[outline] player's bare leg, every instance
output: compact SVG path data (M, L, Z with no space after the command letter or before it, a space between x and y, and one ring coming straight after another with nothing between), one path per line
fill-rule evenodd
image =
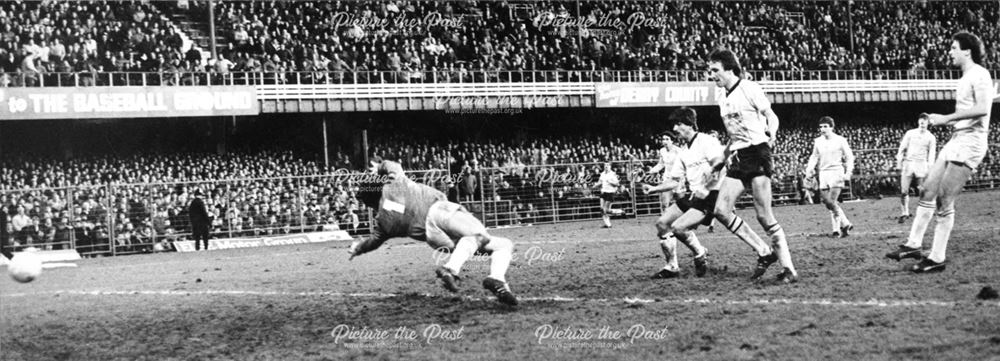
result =
M960 193L972 173L972 169L962 164L947 161L943 175L938 187L936 223L930 254L918 264L913 266L912 271L918 273L943 271L945 267L946 253L947 246L954 223L955 213L954 205L955 199Z
M798 275L793 264L785 233L780 225L774 217L771 205L772 195L770 178L766 176L758 176L753 178L751 183L753 190L754 207L757 214L758 221L772 239L772 245L779 261L784 268L783 272L777 277L781 280L788 282L792 282L796 281Z
M611 228L611 224L610 219L612 202L606 200L602 198L600 201L600 205L602 213L602 220L604 224L603 228Z
M738 180L731 178L725 178L722 182L714 212L716 219L734 234L754 249L758 256L758 263L753 278L757 278L773 263L777 260L777 255L766 242L765 242L739 217L735 213L734 209L737 200L744 190L743 184Z
M659 194L660 203L661 207L661 214L665 213L669 207L673 204L673 192L669 191L666 191Z
M666 263L664 267L659 271L653 274L650 278L657 279L674 278L679 276L679 268L676 249L677 240L671 230L671 224L683 214L676 205L671 205L657 220L655 224L661 250L663 252Z
M917 259L922 258L921 252L923 239L927 228L933 215L937 207L937 200L948 163L944 158L939 158L931 167L926 178L922 184L919 201L913 216L913 221L911 225L911 229L906 242L897 249L886 254L885 257L898 261L908 258Z
M483 282L484 286L496 295L501 302L508 304L517 304L516 299L511 293L505 279L505 275L513 258L513 242L506 238L489 235L480 221L469 213L460 211L455 213L450 219L443 230L450 235L456 235L461 236L450 258L438 273L446 288L452 291L457 291L457 285L449 285L450 279L453 283L457 278L464 263L475 254L477 250L484 250L491 254L490 274ZM455 278L449 279L449 274ZM447 273L442 275L442 271Z
M841 188L837 187L833 187L821 191L821 197L824 204L831 214L831 221L834 237L847 237L849 232L853 227L840 206L838 200L841 193Z
M904 223L906 219L911 217L909 210L909 192L913 178L913 177L909 175L903 174L900 178L900 186L901 192L900 196L901 214L899 218L899 223ZM920 180L921 179L917 178L917 184L920 184Z
M693 231L699 224L703 222L706 216L703 212L695 209L690 209L682 215L671 224L671 231L679 241L687 246L691 251L694 258L695 270L696 277L703 277L707 271L707 249L701 245L696 235Z

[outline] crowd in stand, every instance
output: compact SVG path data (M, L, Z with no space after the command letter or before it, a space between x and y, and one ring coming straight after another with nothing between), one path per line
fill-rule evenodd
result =
M68 161L44 161L8 158L2 162L2 189L12 190L0 202L11 219L12 234L21 244L41 243L68 244L71 232L75 235L77 248L84 252L108 251L108 245L115 245L117 253L150 250L156 242L178 240L190 232L187 207L194 190L201 189L206 196L204 201L213 219L212 233L231 237L290 233L335 228L356 232L366 214L362 213L351 184L331 180L324 168L295 157L289 152L256 152L252 153L231 153L225 156L202 154L138 155L126 157L85 158ZM109 243L109 234L114 234L116 239Z
M982 35L995 51L999 40L997 4L990 2L826 2L644 2L637 1L585 2L544 1L525 4L502 2L463 3L459 2L409 1L368 4L316 2L299 3L223 1L216 13L217 20L233 39L231 50L235 55L288 60L288 67L298 70L385 70L409 74L415 71L514 70L699 70L711 48L725 45L741 55L748 70L816 70L943 69L949 65L944 49L951 34L961 29ZM447 21L432 21L428 16L435 13Z
M80 250L101 252L113 245L118 253L148 250L156 243L185 238L189 231L186 207L194 190L200 188L213 219L212 233L217 237L256 236L338 228L355 232L366 227L367 211L355 198L353 183L329 176L334 170L349 167L346 155L336 155L328 167L300 158L287 151L232 151L225 155L192 153L89 157L58 161L12 156L0 160L0 188L7 190L0 201L9 218L12 234L20 243L67 243L71 236ZM449 193L450 199L464 201L494 201L489 209L500 210L518 218L505 221L538 222L560 216L554 208L574 209L593 197L594 185L604 160L612 160L630 192L629 181L646 173L655 162L658 145L650 139L638 138L623 139L595 136L559 136L524 139L520 137L441 142L392 136L377 137L371 144L372 159L397 159L408 170L437 169L449 178L433 178L434 186ZM855 196L873 196L898 193L895 157L898 141L909 125L840 124L836 131L847 138L857 154L852 190ZM817 131L811 127L786 127L780 133L775 151L777 195L783 200L797 199L800 177ZM996 184L992 177L1000 170L996 150L992 150L975 176ZM1000 130L990 133L990 144L1000 143ZM949 135L935 129L941 147Z
M741 55L745 69L789 71L766 76L789 78L798 70L920 70L949 68L946 49L951 34L963 29L982 36L990 54L1000 53L1000 10L995 2L972 1L750 2L656 2L634 1L588 2L546 1L528 3L436 1L350 2L216 1L215 18L222 37L218 58L204 59L202 49L189 45L183 30L163 13L184 13L207 22L206 2L192 2L189 10L179 9L173 2L101 1L4 2L0 7L0 57L1 85L73 84L200 83L229 72L264 72L275 75L269 82L370 82L485 81L518 81L525 75L500 75L499 71L570 71L568 80L591 80L609 70L701 70L711 48L725 45ZM159 75L142 80L100 75L106 72L135 72L151 72ZM217 73L211 77L178 75L190 72ZM690 81L704 75L701 71L686 73ZM377 81L366 71L386 71ZM997 60L987 56L988 68L997 69Z

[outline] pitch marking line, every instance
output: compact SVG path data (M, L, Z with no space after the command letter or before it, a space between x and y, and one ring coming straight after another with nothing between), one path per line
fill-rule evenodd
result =
M1000 302L995 301L963 302L927 300L882 300L874 299L857 301L829 299L757 299L739 300L700 298L670 299L633 297L615 298L592 298L549 296L547 297L518 297L521 302L607 303L644 304L663 304L686 305L692 304L715 305L785 305L808 306L853 307L953 307L965 304L977 304L1000 307ZM166 296L235 295L264 296L287 296L374 299L384 299L414 297L433 299L458 298L470 301L493 301L492 298L465 296L456 296L424 293L420 294L374 293L351 293L320 291L292 292L284 291L222 290L196 290L190 291L168 290L95 290L88 291L72 290L46 292L5 294L1 297L17 298L47 295L114 296L143 295Z

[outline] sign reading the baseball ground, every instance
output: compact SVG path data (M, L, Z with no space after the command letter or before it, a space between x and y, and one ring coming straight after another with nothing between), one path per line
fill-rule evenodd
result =
M690 82L686 83L596 83L596 90L597 95L596 102L597 107L649 107L715 105L715 85L710 82Z
M0 90L0 119L5 120L30 119L57 119L169 117L238 115L258 115L260 110L254 87L245 86L158 87L157 87L129 86L125 87L6 88Z

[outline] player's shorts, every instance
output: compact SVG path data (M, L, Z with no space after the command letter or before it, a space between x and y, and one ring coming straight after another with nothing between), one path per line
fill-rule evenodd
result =
M924 178L927 176L929 169L929 163L926 161L911 161L907 160L903 162L901 173L901 176L906 177Z
M613 202L615 195L615 193L605 192L601 192L599 198L608 202Z
M449 201L438 201L433 204L428 211L425 222L426 240L428 244L435 249L446 248L450 250L454 249L456 243L464 235L454 233L454 228L451 224L455 219L455 215L460 212L469 213L463 206ZM486 228L482 223L477 221L476 224L468 225L462 225L462 229L470 229L475 233L486 233Z
M692 209L700 211L706 215L706 217L702 224L706 225L710 224L715 207L716 202L718 198L719 192L717 189L709 192L708 196L703 199L695 199L688 194L682 197L680 197L676 200L676 204L682 212L686 212Z
M844 188L845 184L845 176L843 171L837 170L827 170L823 171L820 171L818 175L819 177L819 189L824 190L832 188Z
M947 161L964 164L973 170L977 168L984 158L989 145L978 137L960 134L955 136L947 142L940 152L938 157Z
M766 143L761 143L745 148L737 150L730 163L727 169L727 177L740 180L746 185L754 178L761 176L771 177L774 171L770 146Z

